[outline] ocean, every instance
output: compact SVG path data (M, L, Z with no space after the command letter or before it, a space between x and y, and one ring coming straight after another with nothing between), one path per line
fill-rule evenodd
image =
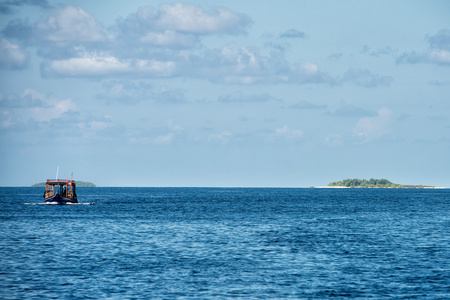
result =
M450 299L450 190L406 189L226 188L77 188L78 198L82 205L43 205L43 188L4 188L0 189L0 299L264 299L391 298Z

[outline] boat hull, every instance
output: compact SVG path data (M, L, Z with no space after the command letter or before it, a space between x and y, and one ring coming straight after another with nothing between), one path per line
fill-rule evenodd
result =
M59 194L57 193L53 195L53 196L45 198L45 203L49 203L64 204L70 204L77 203L79 202L75 199L70 198L62 196Z

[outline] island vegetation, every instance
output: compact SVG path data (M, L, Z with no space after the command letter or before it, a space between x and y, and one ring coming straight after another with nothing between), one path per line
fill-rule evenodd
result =
M75 181L77 187L96 187L96 185L94 183L81 181ZM40 182L42 183L37 183L32 185L32 187L45 187L46 183L44 182Z
M371 178L370 180L362 179L345 179L341 181L329 183L328 186L331 187L339 187L360 188L433 188L432 186L416 185L405 185L393 183L386 179L375 179Z

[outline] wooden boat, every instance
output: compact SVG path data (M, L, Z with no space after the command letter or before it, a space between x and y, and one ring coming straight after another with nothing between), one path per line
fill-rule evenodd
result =
M78 203L76 191L76 185L73 179L70 180L48 179L46 183L44 195L45 203L63 204L67 204Z

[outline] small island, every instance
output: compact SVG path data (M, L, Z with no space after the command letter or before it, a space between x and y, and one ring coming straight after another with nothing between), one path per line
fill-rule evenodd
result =
M375 179L371 178L370 180L362 179L345 179L341 181L329 183L327 187L337 187L360 188L420 188L436 188L432 186L416 185L405 185L393 183L386 179Z
M94 183L81 181L75 181L76 186L79 187L96 187L96 185ZM42 183L37 183L32 185L32 187L44 187L46 186L46 182L40 182Z

